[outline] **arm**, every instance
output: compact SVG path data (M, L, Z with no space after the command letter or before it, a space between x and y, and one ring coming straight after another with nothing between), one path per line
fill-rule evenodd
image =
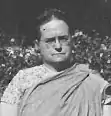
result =
M111 105L104 105L103 108L103 116L111 116Z
M100 93L101 93L104 100L101 100L105 102L104 104L103 102L103 107L102 112L103 112L102 116L111 116L111 104L108 105L109 102L110 104L111 100L111 96L111 92L110 92L107 94L109 94L110 93L110 95L108 95L108 96L108 98L106 94L107 86L108 88L111 84L110 84L102 78L100 74L98 73L97 73L94 72L90 74L90 77L96 80L96 81L100 86ZM107 91L110 91L111 91L111 88L111 87L110 88L110 90Z
M3 96L1 97L0 110L0 116L17 116L17 112L18 106L20 99L20 97L22 93L21 89L20 89L23 82L22 83L23 79L23 71L19 71L19 72L12 80L9 84L5 91L4 92Z
M18 108L16 104L14 104L14 105L1 102L0 107L0 116L17 116L17 110Z
M103 92L104 99L103 112L103 116L111 116L111 84L107 84L104 89Z

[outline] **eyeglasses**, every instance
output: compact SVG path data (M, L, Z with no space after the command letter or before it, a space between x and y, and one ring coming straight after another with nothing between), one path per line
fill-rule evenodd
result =
M69 35L64 35L66 36L58 36L57 38L60 44L63 45L68 45L71 40ZM47 38L44 40L40 40L44 42L46 42L44 43L52 46L56 44L56 37L51 37L53 38Z

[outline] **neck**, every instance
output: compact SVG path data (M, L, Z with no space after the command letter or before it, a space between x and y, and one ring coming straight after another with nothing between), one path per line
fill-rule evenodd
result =
M72 66L73 64L69 62L60 62L56 63L44 63L45 66L51 70L55 72L59 72L64 70Z

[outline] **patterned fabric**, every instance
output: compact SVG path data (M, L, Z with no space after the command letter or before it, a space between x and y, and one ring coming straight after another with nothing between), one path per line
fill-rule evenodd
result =
M100 75L96 73L95 74L90 71L85 65L80 65L76 67L74 66L69 69L65 70L65 71L44 80L38 84L33 87L24 97L21 105L20 110L18 113L20 113L19 116L65 116L101 116L102 111L101 104L101 88L105 88L102 86L104 86L106 82L102 79Z
M33 85L38 83L46 77L47 77L48 74L53 72L50 71L52 70L50 70L43 65L39 65L41 66L38 66L30 68L24 70L20 70L17 74L12 80L9 84L5 91L4 92L3 96L1 98L1 102L4 102L10 104L19 104L21 99L24 94L24 92L33 86Z

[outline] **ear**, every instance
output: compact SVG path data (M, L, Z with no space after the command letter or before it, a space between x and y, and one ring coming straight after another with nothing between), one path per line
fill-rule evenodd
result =
M34 46L37 51L40 51L39 42L37 39L34 41Z

